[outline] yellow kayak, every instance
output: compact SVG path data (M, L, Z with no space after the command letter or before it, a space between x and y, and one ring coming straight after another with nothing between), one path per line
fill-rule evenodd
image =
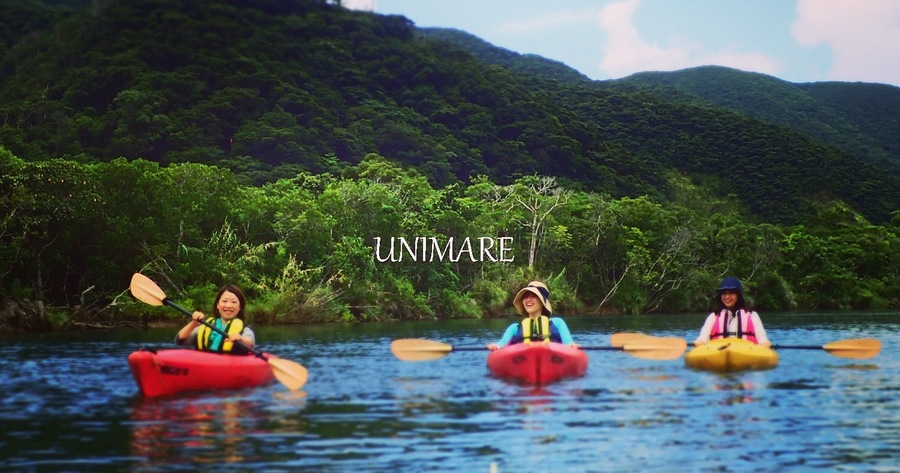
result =
M692 368L702 370L718 372L729 372L747 370L762 370L774 368L779 363L779 358L776 352L771 349L746 340L735 338L726 338L711 341L690 350L685 356L685 366Z

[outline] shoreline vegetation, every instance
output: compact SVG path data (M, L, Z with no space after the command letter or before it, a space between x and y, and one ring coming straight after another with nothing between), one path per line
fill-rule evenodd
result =
M769 311L898 308L900 245L897 212L892 224L874 225L840 201L820 202L817 214L802 225L782 225L753 221L736 201L710 195L682 176L671 174L669 185L678 189L675 201L656 201L646 196L617 198L560 185L552 176L524 176L505 186L481 176L469 183L436 188L423 176L374 154L339 173L314 175L306 172L262 186L242 185L233 171L200 164L161 165L143 160L85 164L66 160L25 162L0 147L0 185L9 190L0 196L0 330L42 331L146 326L153 321L177 320L177 316L137 303L128 292L128 280L134 272L144 273L187 307L207 309L217 286L231 282L247 288L250 322L259 325L498 317L508 317L512 296L525 281L542 278L553 288L553 304L560 314L661 313L706 312L711 301L709 291L725 273L746 280L753 307ZM375 239L407 241L407 257L422 249L418 244L468 241L503 249L506 259L469 257L379 262Z

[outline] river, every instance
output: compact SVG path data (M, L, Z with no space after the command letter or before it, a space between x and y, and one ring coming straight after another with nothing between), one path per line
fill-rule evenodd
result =
M591 351L588 374L538 389L495 379L486 373L486 351L460 351L430 362L402 362L389 353L390 341L399 338L426 338L463 346L479 346L497 339L512 319L346 325L255 327L264 350L307 366L310 380L300 391L290 392L278 383L257 389L142 399L125 361L129 353L143 347L168 347L176 329L11 335L0 336L3 389L0 407L0 467L16 472L169 472L173 471L334 472L519 472L523 471L582 472L896 471L900 454L900 312L763 313L766 330L776 345L816 345L847 338L877 337L884 346L878 357L865 360L842 359L820 350L780 350L781 365L770 371L718 374L688 370L682 361L643 360L618 351ZM633 331L694 339L706 314L566 318L577 341L586 346L608 346L611 333Z

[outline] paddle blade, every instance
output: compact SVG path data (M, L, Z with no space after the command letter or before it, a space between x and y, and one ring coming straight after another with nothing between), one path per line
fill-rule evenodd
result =
M881 344L879 340L869 338L867 339L849 339L832 342L824 345L823 349L830 354L838 357L856 359L866 359L874 357L881 351Z
M448 354L453 351L453 347L448 344L436 341L420 339L399 339L391 342L391 352L399 359L405 361L425 361L439 359L444 357Z
M132 278L130 286L130 291L134 297L149 305L157 306L161 306L166 296L162 289L151 280L145 276L139 273L135 273Z
M644 341L655 338L655 337L649 335L638 333L622 332L624 333L616 333L610 336L610 341L612 346L617 347L622 347L629 343L639 342Z
M279 358L272 356L268 356L267 362L273 370L274 377L290 390L295 391L301 388L308 381L308 372L306 368L298 363L288 360Z
M642 359L663 360L675 360L682 356L686 349L687 345L685 339L674 337L650 337L646 339L625 344L622 348L628 354Z

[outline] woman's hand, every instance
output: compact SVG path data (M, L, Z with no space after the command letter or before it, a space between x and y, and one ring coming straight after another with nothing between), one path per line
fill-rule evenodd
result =
M491 351L494 351L498 349L499 348L497 344L496 343L492 343L487 345L486 344L486 348Z
M191 316L191 322L190 322L180 329L176 336L177 340L187 340L194 329L199 326L205 317L203 313L199 311L195 311Z
M226 337L229 342L235 343L240 342L248 347L252 347L253 343L247 339L241 334L230 334Z

